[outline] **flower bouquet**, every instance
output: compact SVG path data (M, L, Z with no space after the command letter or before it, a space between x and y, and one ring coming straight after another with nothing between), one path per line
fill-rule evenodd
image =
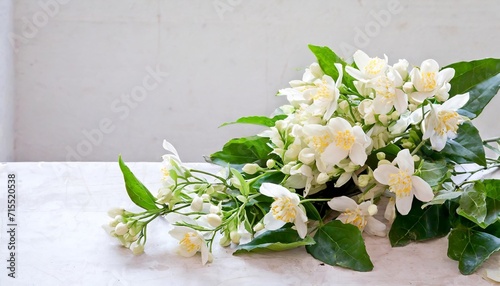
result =
M412 66L404 59L390 66L387 57L371 57L361 51L354 53L352 62L346 62L327 47L309 45L318 61L306 69L302 79L290 81L290 87L279 90L277 96L286 96L289 104L279 107L272 117L258 116L244 117L226 124L256 124L267 128L258 135L230 140L222 149L208 157L208 161L221 166L218 174L191 168L182 163L175 148L166 141L162 144L169 154L163 156L162 187L153 195L133 174L120 157L119 165L123 173L127 192L131 200L145 211L135 212L117 208L109 211L112 221L104 227L125 246L137 254L143 252L149 222L164 215L173 225L170 235L179 241L179 255L192 256L200 251L203 264L212 261L213 243L236 248L234 254L258 251L278 251L301 247L321 262L361 271L371 271L373 265L365 248L362 231L368 235L387 236L392 246L403 246L411 242L448 236L448 256L457 262L461 274L472 274L493 253L500 249L500 180L482 178L485 171L500 166L498 143L500 139L483 140L471 120L477 117L500 88L500 59L487 59L455 63L443 68L433 59L424 60L420 66ZM379 211L384 213L385 223L374 217ZM485 156L485 148L492 150L494 157Z

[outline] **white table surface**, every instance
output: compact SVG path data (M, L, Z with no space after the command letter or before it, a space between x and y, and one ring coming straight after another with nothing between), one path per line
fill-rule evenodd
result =
M175 253L177 241L169 236L170 225L164 220L159 220L148 228L148 243L143 255L135 256L127 249L120 247L117 241L106 234L100 225L108 222L107 209L116 206L133 208L124 188L123 179L117 163L72 163L9 163L3 166L0 177L0 285L209 285L464 285L489 285L494 282L484 279L486 267L500 267L499 255L495 256L474 274L467 276L460 275L456 262L447 257L447 239L443 238L423 243L415 243L401 248L391 248L387 238L366 237L366 247L375 267L373 271L364 273L325 265L311 257L303 248L282 252L233 256L231 248L214 247L214 263L202 267L200 257L182 258ZM17 198L16 219L18 224L16 241L17 249L16 279L7 277L6 261L8 257L7 246L7 173L15 173L17 177ZM129 163L129 167L154 193L159 185L159 163Z

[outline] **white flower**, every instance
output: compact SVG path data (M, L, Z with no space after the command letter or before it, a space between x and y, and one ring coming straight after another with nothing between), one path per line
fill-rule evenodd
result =
M337 164L343 159L349 157L352 162L358 165L363 165L367 158L366 148L368 148L371 142L370 138L365 134L360 126L351 127L349 122L342 118L338 117L331 119L326 126L312 124L304 126L303 131L309 140L308 144L315 152L318 169L322 172L328 173L333 166Z
M259 171L260 167L258 164L252 163L250 164L245 164L242 169L242 171L250 175L252 175Z
M465 118L457 113L457 110L464 106L469 101L469 93L457 95L440 105L433 105L430 111L423 121L423 127L424 131L423 138L424 140L430 138L432 148L437 151L441 151L445 147L447 139L454 139L457 135L458 126L464 122Z
M373 103L373 109L376 114L387 114L394 107L399 114L403 113L407 110L408 106L408 100L407 96L401 89L403 81L399 73L391 68L389 68L387 74L383 76L378 77L370 82L368 86L372 87L375 91L376 94Z
M376 180L380 183L389 186L389 190L396 194L396 209L403 215L408 214L411 208L414 194L419 201L428 202L434 197L432 190L428 183L418 176L414 176L414 161L408 149L403 149L398 154L392 164L396 163L398 167L391 164L384 164L375 169L373 174Z
M384 55L384 60L377 57L371 59L367 54L359 50L354 53L353 58L356 65L358 69L353 68L349 66L346 66L346 72L356 79L360 81L365 82L378 76L385 74L387 67L387 63L388 61L387 56Z
M416 90L416 92L411 93L410 96L413 100L419 103L423 102L427 98L431 97L438 94L440 98L444 98L449 90L449 81L454 77L455 71L451 68L447 68L440 71L438 63L434 59L429 59L422 62L420 69L415 68L410 72L411 81Z
M342 80L342 66L336 63L335 65L339 71L339 77L337 80L337 84L330 76L326 75L319 79L314 82L315 87L306 90L303 94L305 99L313 103L307 108L313 116L322 116L324 120L328 120L333 114L336 111L337 107L338 100L340 93L338 88Z
M377 206L370 201L365 201L359 205L352 199L343 195L342 197L336 197L329 201L328 205L334 210L341 212L341 214L336 218L345 224L351 224L357 227L362 232L364 231L370 235L385 236L386 225L372 217L378 212Z
M202 262L204 265L208 262L210 254L204 238L199 232L195 230L188 227L182 226L176 226L168 232L171 236L179 240L179 248L178 253L185 257L189 257L194 256L197 252L201 252Z
M307 217L304 209L300 204L300 199L298 195L291 192L283 186L269 183L263 183L260 188L260 193L269 197L273 197L275 200L271 205L271 209L264 217L264 225L267 230L275 230L281 228L287 223L294 223L297 231L300 237L303 238L307 235Z

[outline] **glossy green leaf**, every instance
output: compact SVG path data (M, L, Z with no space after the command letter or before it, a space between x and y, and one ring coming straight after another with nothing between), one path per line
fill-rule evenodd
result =
M459 262L459 269L462 274L467 275L474 273L482 264L487 259L496 251L500 250L500 238L499 238L492 234L474 229L461 226L461 227L452 230L448 238L449 242L448 249L448 255L450 258Z
M282 228L277 230L271 231L267 231L255 238L250 242L246 244L239 245L237 249L234 253L234 255L249 252L259 252L278 251L282 251L308 245L312 245L315 243L313 238L307 236L303 239L299 237L297 231L290 228Z
M131 171L125 164L120 155L119 160L119 165L124 177L125 184L128 195L132 201L138 206L144 209L149 210L158 209L155 203L155 198L150 192L135 176Z
M458 132L458 136L452 140L448 140L446 146L440 153L446 156L453 161L459 164L475 163L484 166L486 165L486 159L482 141L478 131L471 122L467 121L460 125Z
M500 75L497 75L477 85L469 90L469 100L462 109L468 112L473 114L474 116L469 115L468 117L472 119L478 116L482 111L485 107L498 92L500 88Z
M306 214L309 220L323 221L322 220L321 216L315 206L310 202L304 202L302 203L301 203L304 207L306 211Z
M269 142L269 138L254 136L249 137L239 138L233 139L226 143L221 151L212 154L210 157L211 162L222 166L226 166L229 164L238 169L241 169L241 166L247 163L256 163L264 167L267 160L272 149L268 144Z
M240 184L239 189L242 195L246 197L247 196L248 196L250 192L250 188L248 183L243 177L236 169L230 168L230 171L234 177L238 180L239 184Z
M458 214L468 219L483 228L485 228L496 222L500 219L500 201L496 199L491 198L486 195L487 188L484 186L490 183L486 183L479 181L469 187L468 187L461 197L459 202L459 206L457 210ZM489 186L488 189L492 187L493 186Z
M452 68L455 70L455 74L454 78L450 82L451 86L450 93L451 95L462 94L468 91L473 87L478 84L488 79L497 75L500 71L500 59L488 58L484 59L466 62L464 61L451 64L444 68Z
M421 202L414 198L411 210L408 214L403 216L398 213L389 232L389 238L392 246L403 246L408 244L412 241L421 241L446 236L449 232L451 227L449 219L449 213L448 208L444 205L433 205L422 209L422 202Z
M343 77L342 81L345 85L353 90L356 90L353 83L354 79L348 74L345 71L346 62L336 54L328 47L322 46L309 45L309 48L313 53L316 57L320 66L325 74L329 75L335 81L337 81L339 76L339 72L334 64L337 63L341 64L343 67Z
M221 127L234 124L250 124L271 127L275 125L276 121L284 119L288 116L283 114L281 115L277 115L272 118L271 118L264 116L251 116L239 118L239 119L233 122L229 122L225 123L220 126Z
M477 181L475 184L475 188L480 191L484 193L487 197L497 200L500 200L500 180L498 179L486 179L481 181Z
M434 162L424 161L420 170L420 174L419 176L423 179L432 187L438 185L445 176L448 170L447 163L443 160L442 160Z
M306 247L307 251L315 258L328 264L333 266L337 265L343 267L359 271L370 271L373 269L373 265L366 251L365 245L361 233L357 227L349 224L344 224L338 220L334 220L322 226L318 229L314 238L317 243Z
M258 190L263 183L267 183L280 184L283 180L285 178L285 174L281 172L277 171L273 172L268 172L262 176L261 176L251 184L251 187Z

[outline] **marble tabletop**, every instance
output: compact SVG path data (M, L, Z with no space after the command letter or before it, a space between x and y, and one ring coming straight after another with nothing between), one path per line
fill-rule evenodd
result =
M467 276L460 275L456 262L447 257L447 239L443 238L423 243L416 243L400 248L391 248L388 239L366 236L366 247L375 267L371 272L361 273L342 268L325 265L308 255L303 248L282 252L233 256L233 248L214 247L214 262L203 266L199 257L185 258L178 256L175 252L177 242L167 234L171 226L163 219L154 222L148 230L148 241L144 254L135 257L129 250L119 246L118 242L106 234L100 226L108 222L107 209L117 206L135 209L126 194L121 173L117 163L100 162L96 163L66 162L62 163L7 163L1 167L0 184L0 285L261 285L489 285L495 283L486 278L486 269L500 269L500 256L494 256L474 274ZM160 163L129 163L129 166L139 179L153 192L159 187ZM14 221L9 221L8 208L8 174L15 174L15 194L16 204ZM8 270L10 256L9 243L12 239L8 231L15 228L15 279L8 276L12 269ZM195 164L208 170L215 170L211 165Z

